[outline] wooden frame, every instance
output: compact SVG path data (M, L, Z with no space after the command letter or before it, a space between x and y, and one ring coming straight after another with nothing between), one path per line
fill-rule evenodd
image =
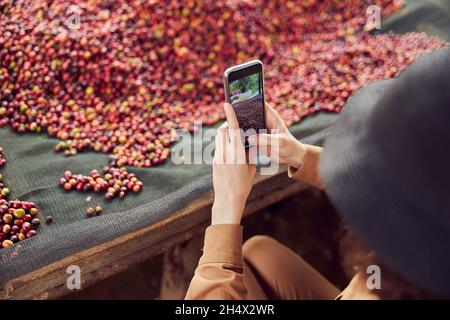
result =
M189 239L196 234L203 231L209 224L211 207L213 202L213 195L212 191L192 201L184 208L175 212L165 219L136 231L120 236L104 243L69 256L29 273L8 281L0 289L0 299L54 299L72 292L67 288L66 283L69 274L65 273L69 265L77 265L81 270L81 287L87 287L101 280L120 272L133 265L144 261L160 253L177 244ZM282 167L279 173L273 176L257 176L255 186L248 200L244 215L248 215L301 191L306 188L306 184L290 180L286 173L286 167Z

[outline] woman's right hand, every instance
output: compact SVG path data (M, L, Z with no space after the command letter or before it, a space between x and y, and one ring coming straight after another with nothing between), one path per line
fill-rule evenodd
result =
M265 102L265 106L266 126L268 130L268 134L264 133L249 137L248 140L251 145L258 146L260 150L265 147L267 151L267 154L272 160L281 164L287 164L297 168L301 166L305 158L306 152L306 147L295 138L289 131L284 122L277 112L269 103Z

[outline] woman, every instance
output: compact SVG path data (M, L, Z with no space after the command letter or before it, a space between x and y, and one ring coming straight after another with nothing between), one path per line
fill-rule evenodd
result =
M289 165L288 173L291 178L304 181L326 192L339 213L355 232L364 245L351 241L350 255L365 257L359 265L359 271L342 292L293 252L273 239L263 236L253 237L242 246L241 216L256 173L255 166L235 161L223 161L231 154L244 154L243 145L233 142L238 124L232 107L226 103L225 108L228 122L218 128L213 171L215 197L212 209L212 225L206 230L204 251L187 294L187 299L380 299L450 297L450 151L450 50L443 50L421 58L395 79L380 81L362 88L347 103L323 149L298 142L290 133L277 113L270 105L266 104L266 121L270 134L253 137L253 144L264 146L279 145L278 151L270 155ZM379 271L380 281L372 284L368 270Z

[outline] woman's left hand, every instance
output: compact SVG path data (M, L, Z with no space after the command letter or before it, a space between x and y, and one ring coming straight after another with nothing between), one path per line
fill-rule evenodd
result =
M246 201L252 188L254 179L256 172L256 167L247 163L246 151L242 142L238 122L234 111L231 105L227 103L223 106L228 120L218 128L215 142L216 146L213 164L214 203L212 209L212 224L240 224L241 219Z

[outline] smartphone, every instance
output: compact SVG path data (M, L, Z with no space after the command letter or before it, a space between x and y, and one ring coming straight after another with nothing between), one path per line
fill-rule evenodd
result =
M264 87L263 64L260 60L254 60L228 68L224 73L224 82L225 100L233 106L240 128L246 133L250 132L247 130L254 129L256 134L261 130L266 128L264 103L265 99L264 94ZM249 147L247 139L245 139L244 146Z

